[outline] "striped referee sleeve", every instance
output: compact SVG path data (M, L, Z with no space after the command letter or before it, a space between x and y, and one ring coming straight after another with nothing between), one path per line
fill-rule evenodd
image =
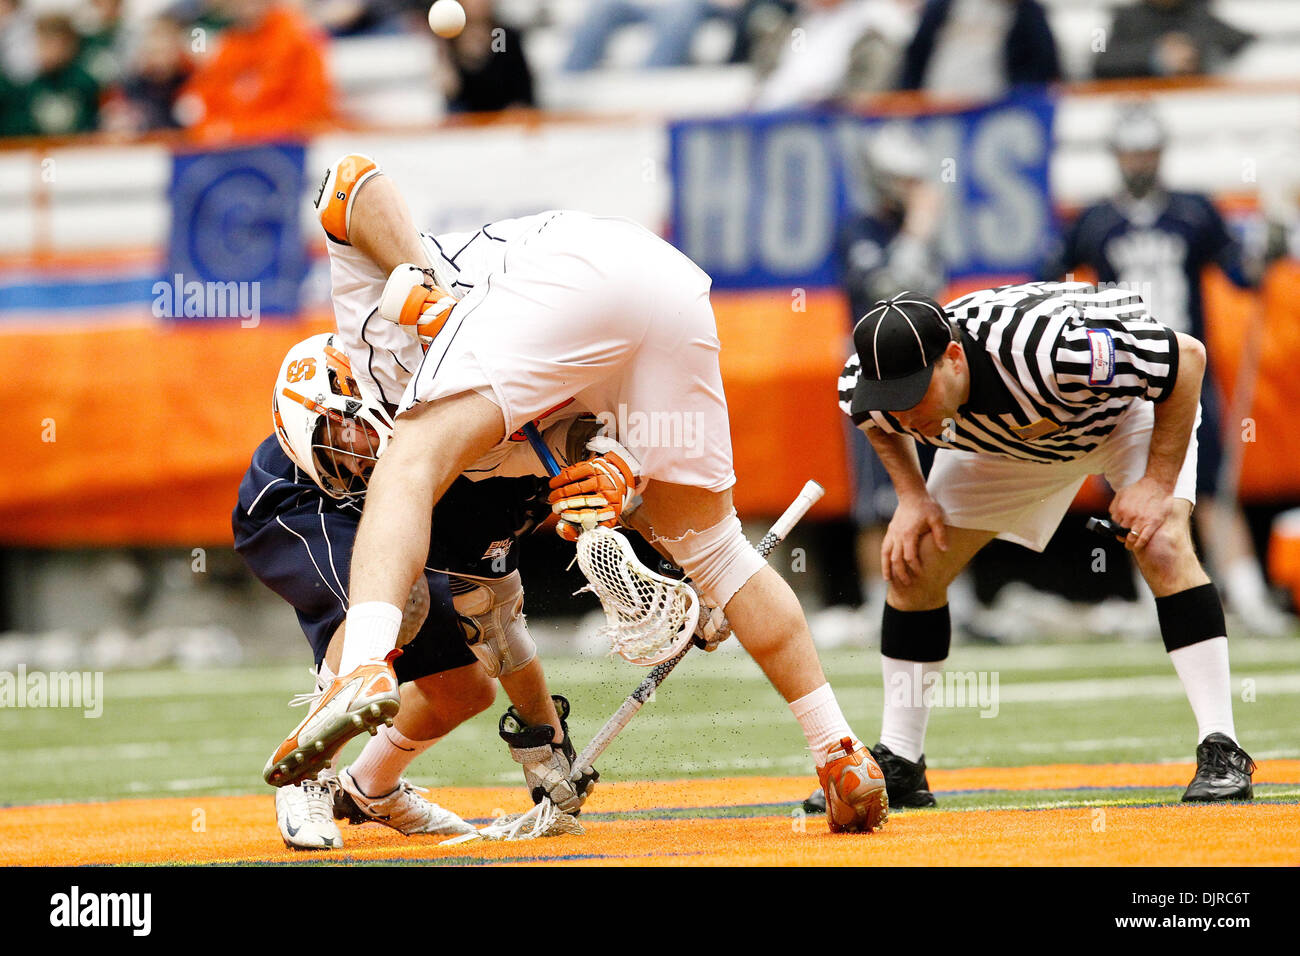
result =
M1091 314L1080 324L1068 324L1062 329L1051 355L1053 379L1062 399L1067 403L1088 405L1101 396L1148 400L1158 403L1170 396L1177 378L1179 350L1176 333L1171 329L1147 317L1124 319Z

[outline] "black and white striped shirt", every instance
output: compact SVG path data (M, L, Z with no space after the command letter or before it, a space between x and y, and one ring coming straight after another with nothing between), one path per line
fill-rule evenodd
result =
M870 412L853 418L856 426L909 435L926 444L1046 463L1078 459L1100 445L1135 401L1163 402L1173 390L1178 370L1178 346L1175 332L1155 321L1136 292L1073 283L1031 283L977 291L944 306L958 327L970 369L970 396L940 437L931 438L904 427L889 412ZM849 415L851 398L861 372L858 356L853 354L839 378L839 407Z

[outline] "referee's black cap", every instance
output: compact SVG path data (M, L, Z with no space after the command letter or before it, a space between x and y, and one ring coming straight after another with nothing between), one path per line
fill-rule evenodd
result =
M942 307L928 296L911 292L902 292L887 300L880 300L856 323L853 334L861 370L851 403L851 413L855 416L872 411L899 411L912 408L921 402L929 386L935 365L955 336L953 324Z

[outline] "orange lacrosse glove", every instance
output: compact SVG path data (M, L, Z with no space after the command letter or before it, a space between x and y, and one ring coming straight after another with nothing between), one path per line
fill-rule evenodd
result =
M635 461L625 452L606 451L567 467L549 480L550 493L547 499L560 519L556 532L565 540L576 541L582 531L600 525L611 527L617 523L635 490L637 469Z

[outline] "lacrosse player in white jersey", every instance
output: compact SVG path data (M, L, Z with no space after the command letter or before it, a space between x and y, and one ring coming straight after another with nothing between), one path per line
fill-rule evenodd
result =
M491 466L517 446L523 425L587 413L606 416L615 433L589 445L592 456L569 464L550 482L561 535L573 541L584 527L615 525L639 495L634 526L673 558L712 605L722 608L741 642L786 701L803 729L829 803L831 831L870 831L885 821L888 808L881 771L843 716L821 666L794 592L745 539L731 501L735 478L708 276L671 246L633 222L562 210L487 225L473 234L437 238L419 233L395 184L369 158L351 154L330 167L317 200L317 213L330 236L337 325L357 371L371 376L386 400L399 403L393 442L374 472L353 555L345 638L338 680L345 683L387 672L407 596L427 545L430 513L456 476ZM620 424L657 414L691 422L690 440L660 441L646 429L617 433ZM357 730L350 720L298 731L298 748L329 750ZM345 712L365 726L374 710L396 707L396 694L359 698ZM386 348L409 381L371 360Z

